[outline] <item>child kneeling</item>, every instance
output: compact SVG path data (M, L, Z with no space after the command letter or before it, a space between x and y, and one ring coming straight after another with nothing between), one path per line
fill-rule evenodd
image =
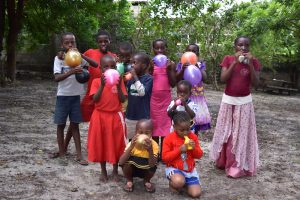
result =
M166 165L166 175L169 180L169 187L171 191L179 192L186 186L188 195L194 198L200 197L201 192L200 179L195 167L195 160L193 159L198 159L202 157L203 153L196 135L190 131L190 121L191 119L188 113L183 111L178 111L173 115L174 131L168 135L167 135L163 142L163 147L162 158Z
M157 159L159 151L158 144L151 138L152 134L153 125L151 120L142 119L137 122L136 127L136 133L132 139L127 145L123 154L120 158L119 163L122 167L123 173L127 181L127 182L123 189L128 192L133 192L133 177L138 177L144 179L144 186L146 191L151 193L155 191L155 185L149 181L154 175L157 168ZM142 145L138 142L140 135L146 135L148 138L145 139Z

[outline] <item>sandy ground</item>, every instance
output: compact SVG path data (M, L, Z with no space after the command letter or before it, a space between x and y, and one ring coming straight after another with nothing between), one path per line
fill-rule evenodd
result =
M164 175L164 165L159 164L154 180L157 190L154 194L145 193L141 180L135 178L135 191L129 194L122 190L125 180L122 176L119 184L111 181L105 184L99 182L99 175L100 169L99 164L92 163L88 166L82 166L73 161L75 150L73 140L69 149L68 166L63 166L55 159L48 159L48 153L57 149L56 136L56 128L52 120L54 109L56 89L56 83L51 80L34 79L36 80L19 80L14 87L10 86L0 89L0 199L142 199L188 199L186 195L179 195L170 194L168 187L168 182ZM254 97L260 153L260 166L257 176L237 179L227 178L223 171L216 169L213 164L208 158L208 150L213 134L213 129L206 133L201 135L200 140L205 153L202 159L197 164L197 168L201 175L203 191L201 199L230 199L234 200L247 199L278 199L282 200L293 199L300 199L300 136L300 95L289 96L255 93ZM222 92L208 90L207 95L210 110L212 114L214 127L221 98ZM82 145L84 154L86 157L86 145L88 124L81 124L80 128L82 136ZM112 168L109 164L107 170L111 173Z

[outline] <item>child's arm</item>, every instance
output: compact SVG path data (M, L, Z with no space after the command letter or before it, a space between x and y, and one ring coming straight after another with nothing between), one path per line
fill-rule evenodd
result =
M168 107L167 112L168 116L172 119L176 111L177 105L175 103L178 98L176 99L170 103L170 105Z
M259 72L255 70L253 61L253 57L250 52L245 55L249 60L249 66L251 77L251 83L253 86L257 86L259 83Z
M145 94L149 94L151 89L152 89L152 84L153 80L151 79L145 81L147 81L145 85L144 85L140 82L139 78L136 73L134 68L131 68L131 73L135 81L134 85L135 85L139 97L145 96Z
M124 84L122 76L120 76L119 83L118 81L117 88L119 101L122 103L124 103L126 99L126 97L123 92L121 86L121 84Z
M95 94L93 96L93 100L94 102L98 102L100 99L102 95L103 90L105 85L105 79L103 74L102 73L101 80L101 84L99 88Z
M132 139L130 143L130 145L121 156L119 160L119 165L123 165L129 158L131 156L131 152L135 145L137 137L137 135L135 135Z
M185 110L189 115L191 118L192 120L195 116L195 113L189 106L186 102L186 101L183 100L181 101L183 106L184 106Z
M231 76L234 68L239 61L238 62L238 58L242 53L240 52L236 52L235 54L235 58L233 62L232 62L228 68L224 67L222 67L221 76L220 78L222 82L226 82L229 78L230 79Z
M58 82L64 80L68 77L73 74L82 72L82 67L77 67L70 69L68 72L64 73L56 73L54 76L55 81Z
M88 62L91 67L95 67L95 69L98 65L98 63L94 60L88 57L83 54L81 54L82 58Z
M176 83L176 72L175 63L169 60L168 59L167 68L167 74L169 82L169 83L172 88L175 87Z
M162 158L164 162L168 163L171 162L180 156L180 154L187 151L187 148L185 144L181 145L180 147L176 149L172 149L171 146L171 141L169 142L170 139L166 137L163 142L162 154Z
M146 139L145 147L147 150L149 154L148 163L150 167L154 167L157 163L157 157L154 156L153 152L153 148L151 139L147 138L149 139Z
M178 81L183 80L184 72L186 68L191 64L189 63L184 63L186 64L182 64L181 69L181 70L176 73L176 78L177 82L180 82Z

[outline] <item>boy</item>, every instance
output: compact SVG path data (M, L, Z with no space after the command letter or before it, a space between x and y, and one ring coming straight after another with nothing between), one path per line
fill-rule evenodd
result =
M128 100L128 105L126 111L126 123L128 127L134 127L138 120L143 119L150 119L150 101L152 90L153 79L151 75L145 74L150 64L150 58L147 54L143 53L136 53L132 58L132 69L131 67L130 72L133 78L127 82ZM135 129L127 129L127 136L130 140L135 133Z
M152 121L148 119L144 119L138 121L136 125L136 133L131 142L128 143L123 154L120 158L119 163L122 167L123 172L127 182L123 189L128 192L133 192L133 177L139 177L144 179L144 186L146 191L151 193L155 192L155 188L154 184L149 181L154 175L156 170L158 151L159 151L158 144L153 140L151 138L153 126ZM148 136L144 144L144 148L140 149L136 147L137 139L142 133Z

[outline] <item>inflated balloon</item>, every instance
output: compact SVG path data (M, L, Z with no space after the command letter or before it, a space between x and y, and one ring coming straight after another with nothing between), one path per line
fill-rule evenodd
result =
M82 62L82 58L80 53L76 50L74 49L70 49L65 55L65 56L64 60L66 65L71 67L75 67L79 66Z
M132 75L130 72L127 72L124 76L124 78L126 81L131 80L133 76Z
M125 71L125 68L124 63L117 63L116 67L118 72L119 72L120 75L123 75Z
M132 67L131 64L127 64L126 66L125 64L125 73L130 71Z
M197 63L198 59L196 54L192 52L185 52L182 56L181 58L181 62L182 64L189 63L193 65L195 65Z
M175 102L175 106L176 105L178 106L182 104L181 99L177 99Z
M144 134L140 134L137 138L135 145L136 148L141 150L144 149L146 141L146 139L150 138L148 136Z
M159 67L166 67L167 63L167 57L165 55L159 54L160 55L156 55L153 59L154 64Z
M189 145L187 145L187 149L190 150L192 150L192 146L190 145L187 143L189 143L190 139L186 136L184 136L184 144L187 144L188 144Z
M202 75L200 69L194 65L189 65L184 71L184 80L186 80L190 82L193 86L198 84L200 83L202 79Z
M83 69L82 72L78 73L75 74L75 76L76 80L80 83L85 83L89 80L90 76L89 71L87 69Z
M106 84L109 86L113 86L117 84L119 80L120 76L118 71L114 69L109 69L104 72L104 73Z

